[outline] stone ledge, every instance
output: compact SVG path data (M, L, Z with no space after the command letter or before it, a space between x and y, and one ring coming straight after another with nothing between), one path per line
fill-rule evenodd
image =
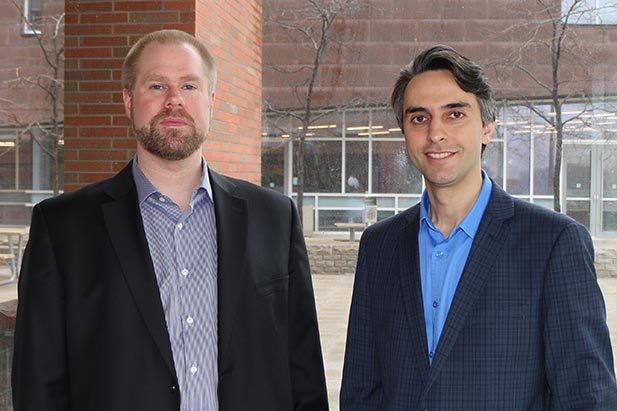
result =
M325 239L323 241L313 238L306 242L311 268L313 274L331 274L336 275L353 274L355 269L359 242ZM602 239L600 240L594 240L595 248L595 265L598 277L603 278L617 278L617 239L613 240Z

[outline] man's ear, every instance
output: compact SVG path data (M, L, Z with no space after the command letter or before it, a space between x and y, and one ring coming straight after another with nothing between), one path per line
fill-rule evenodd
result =
M131 116L132 98L130 91L128 89L124 88L122 92L123 100L125 109L125 113L129 120L131 120Z
M482 143L484 144L488 144L493 135L495 123L491 122L484 126L483 127Z

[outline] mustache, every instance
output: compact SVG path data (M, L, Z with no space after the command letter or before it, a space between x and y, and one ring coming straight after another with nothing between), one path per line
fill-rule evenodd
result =
M158 114L154 116L151 122L151 126L157 125L159 122L168 117L173 117L182 119L186 121L190 125L194 125L194 120L191 115L187 113L181 109L177 109L168 108L161 110Z

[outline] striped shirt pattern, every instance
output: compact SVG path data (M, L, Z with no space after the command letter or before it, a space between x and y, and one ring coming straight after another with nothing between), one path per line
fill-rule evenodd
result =
M180 390L182 411L218 411L217 320L217 249L215 215L211 188L205 160L202 160L202 182L193 193L188 208L183 212L169 197L162 195L140 171L136 157L132 167L138 194L140 209L165 315Z

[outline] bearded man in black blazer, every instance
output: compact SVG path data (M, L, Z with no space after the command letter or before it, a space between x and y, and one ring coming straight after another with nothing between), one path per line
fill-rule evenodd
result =
M131 48L123 65L123 93L125 109L137 141L137 157L115 177L38 204L33 211L30 240L25 253L20 280L12 382L14 410L162 411L177 410L328 410L327 397L310 271L304 241L294 204L289 198L246 182L219 175L208 168L200 149L209 129L216 77L213 60L207 49L191 35L170 29L148 34Z

